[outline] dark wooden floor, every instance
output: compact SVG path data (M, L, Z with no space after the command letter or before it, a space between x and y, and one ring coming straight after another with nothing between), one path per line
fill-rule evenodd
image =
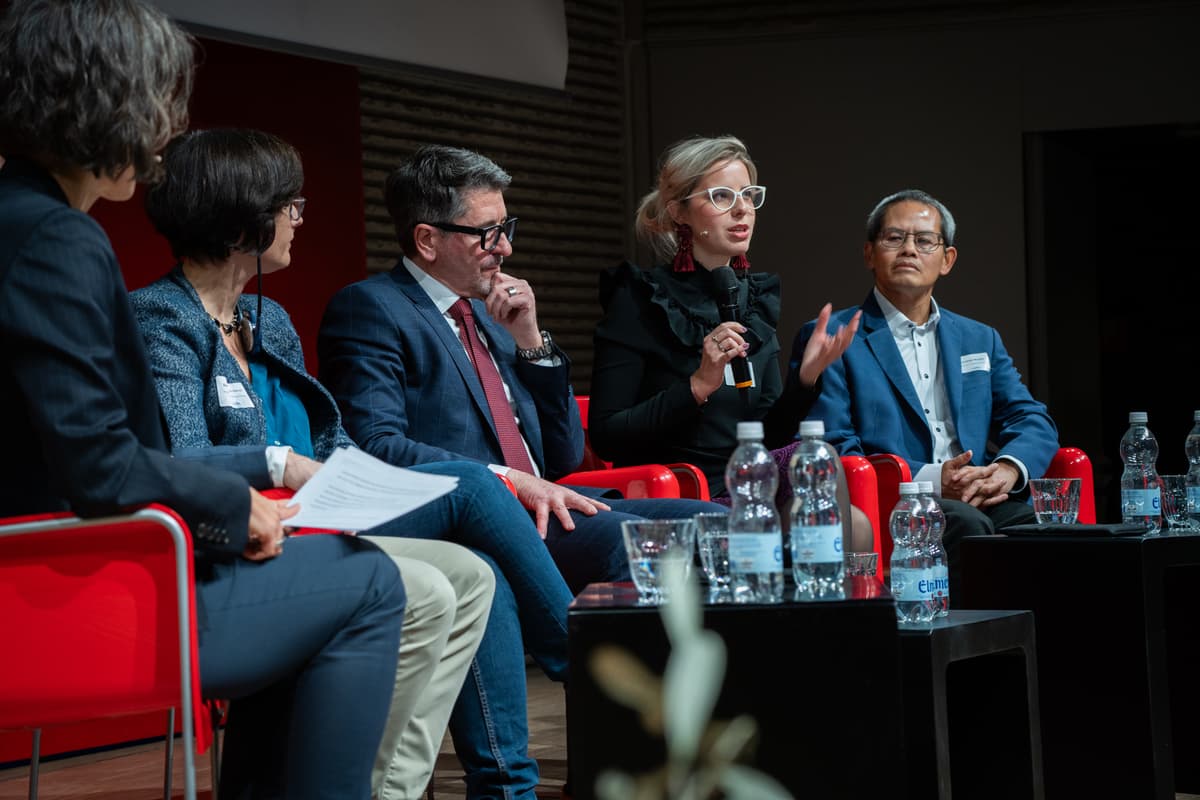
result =
M39 783L39 797L43 800L158 800L162 797L163 749L162 744L151 744L43 763ZM528 669L531 754L538 759L541 770L541 784L537 793L539 798L559 798L566 771L566 729L562 686L549 681L535 666ZM447 738L435 769L433 787L436 800L465 800L461 770ZM27 770L23 769L0 770L0 800L24 800L27 796ZM197 784L201 800L210 799L209 761L206 755L197 760ZM182 766L177 752L173 796L182 797Z
M162 797L163 750L160 743L49 762L43 765L39 797L45 800L156 800ZM551 683L536 667L530 667L528 673L531 750L541 766L541 784L537 793L539 798L558 800L566 772L566 730L563 692L560 685ZM436 800L465 800L461 771L447 739L435 769L433 786ZM25 769L0 770L0 800L24 800L28 794ZM210 799L208 758L198 759L197 779L201 800ZM182 770L177 762L174 797L181 797ZM1200 795L1176 794L1176 800L1200 800ZM1070 800L1088 800L1081 797Z

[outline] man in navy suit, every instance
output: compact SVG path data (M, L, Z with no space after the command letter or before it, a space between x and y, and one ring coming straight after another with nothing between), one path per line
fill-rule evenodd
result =
M830 330L847 322L860 307L863 312L859 334L841 358L825 370L822 392L808 417L825 421L826 438L842 455L892 453L907 459L915 480L931 480L947 514L946 541L953 585L957 566L956 543L963 535L992 534L998 527L1034 521L1033 511L1026 502L1028 478L1042 476L1058 447L1056 428L1043 405L1030 395L995 329L941 307L932 297L935 282L953 269L957 258L954 217L943 204L923 191L906 190L882 199L868 217L864 255L867 268L874 274L874 287L861 306L838 311L830 321ZM797 360L815 327L811 321L798 333L791 358Z
M535 294L529 283L501 270L504 258L511 254L517 219L508 216L503 196L511 178L488 158L459 148L424 146L387 178L386 199L405 256L395 269L344 288L329 302L318 338L320 380L336 398L348 433L366 452L400 466L451 459L480 461L508 477L542 534L553 559L574 593L594 581L628 580L630 575L620 531L621 520L643 517L682 517L723 507L697 501L600 499L595 490L577 490L551 482L579 466L585 439L569 380L569 360L538 323ZM494 711L454 724L456 751L484 773L506 781L505 796L531 797L537 773L525 755L523 715L497 723ZM525 676L518 668L507 687L487 688L487 697L523 696ZM458 704L456 718L471 711ZM508 769L491 769L488 758Z
M569 380L569 360L538 324L535 293L529 283L501 270L504 258L511 254L517 219L508 216L503 196L511 178L490 159L458 147L426 146L389 176L385 196L405 257L392 271L343 288L329 303L319 334L320 379L338 401L347 431L365 451L396 465L462 458L484 462L508 477L532 515L567 583L576 593L590 581L628 580L629 574L618 522L633 517L682 517L721 506L689 500L601 500L588 490L578 491L551 481L575 469L583 457L584 434ZM468 349L455 307L461 297L468 302L477 331L502 381L509 408L499 411L516 419L525 460L520 467L502 443L502 431Z

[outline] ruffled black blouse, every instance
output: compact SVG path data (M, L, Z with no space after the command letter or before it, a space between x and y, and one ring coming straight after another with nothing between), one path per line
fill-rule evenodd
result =
M739 319L745 327L755 386L748 390L748 404L737 388L724 384L699 407L690 392L689 378L699 365L704 337L720 323L711 272L701 267L690 273L675 273L662 265L646 271L626 262L601 274L600 301L605 313L596 330L588 434L592 446L599 455L617 465L683 462L695 464L707 475L713 494L723 493L725 464L736 445L736 422L743 420L763 420L768 447L778 447L790 441L819 392L797 388L784 397L778 361L780 347L775 333L781 307L779 276L766 273L749 273L739 276Z

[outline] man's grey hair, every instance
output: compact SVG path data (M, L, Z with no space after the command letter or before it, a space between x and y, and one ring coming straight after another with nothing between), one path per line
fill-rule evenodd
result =
M956 226L953 215L944 204L924 191L917 189L906 189L887 196L878 203L868 216L866 226L866 241L873 242L879 237L885 215L890 207L901 202L912 201L927 205L933 208L939 213L941 220L941 232L946 248L954 245Z
M389 175L385 184L385 202L395 227L398 241L404 253L410 257L416 255L412 228L419 223L450 223L466 212L465 196L473 190L505 191L512 177L490 159L467 149L438 145L428 145L420 148Z

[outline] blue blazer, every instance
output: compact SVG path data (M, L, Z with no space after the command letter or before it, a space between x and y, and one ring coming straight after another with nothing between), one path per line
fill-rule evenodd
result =
M1043 405L1030 395L995 329L942 308L936 333L951 415L962 447L973 451L972 464L985 465L1001 454L1021 460L1032 478L1042 476L1059 446L1056 428ZM824 420L827 439L842 455L892 453L905 457L914 473L932 461L933 440L926 419L890 328L872 290L861 306L863 315L858 333L844 355L823 372L823 389L807 418ZM815 327L815 320L802 327L793 344L791 374L795 374L804 348ZM829 323L831 329L848 323L857 308L836 311Z
M258 489L272 486L265 459L266 429L261 400L233 356L221 341L222 334L210 318L194 288L178 267L159 280L131 294L132 305L148 349L158 393L164 411L172 449L180 456L231 457L231 464ZM306 372L301 343L288 314L278 303L264 297L262 322L256 319L257 295L243 295L239 300L241 315L259 328L263 359L269 370L301 398L309 418L315 459L325 461L335 449L353 444L343 427L333 397ZM218 381L241 386L254 405L239 407L221 402Z
M466 351L428 295L400 262L393 270L345 287L334 296L325 312L318 339L320 380L336 397L348 433L364 450L390 463L403 466L432 461L466 459L487 463L503 464L499 441L481 384ZM489 316L482 301L472 300L472 307L502 377L513 394L521 428L542 476L551 480L575 469L582 459L584 438L578 410L569 382L569 361L560 350L560 366L540 366L517 359L513 337Z
M0 172L0 416L4 420L8 457L0 461L0 516L72 509L83 516L111 513L155 501L171 506L189 523L199 559L239 555L246 547L250 497L245 479L233 474L170 457L154 382L116 258L104 232L90 216L71 208L55 180L39 166L11 157Z

